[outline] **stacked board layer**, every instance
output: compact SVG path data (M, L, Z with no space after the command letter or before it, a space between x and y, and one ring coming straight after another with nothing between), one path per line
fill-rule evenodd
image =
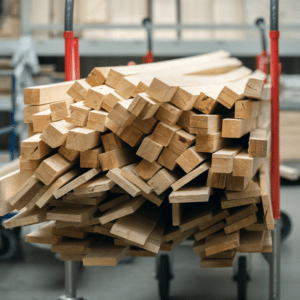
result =
M264 84L265 75L259 71L252 72L225 51L145 65L94 68L87 78L75 81L35 87L25 89L24 121L28 124L28 138L21 144L20 170L0 178L1 206L1 215L17 209L19 214L5 222L5 228L48 222L26 236L27 242L50 244L52 251L60 253L63 260L82 260L85 265L116 265L123 256L155 256L161 250L170 251L190 237L194 238L193 252L201 258L200 267L231 267L238 253L272 251L271 232L274 228L269 183L270 123L270 87Z

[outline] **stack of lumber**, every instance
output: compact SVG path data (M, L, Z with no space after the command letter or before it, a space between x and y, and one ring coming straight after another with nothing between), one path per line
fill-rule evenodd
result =
M46 222L42 227L26 236L27 242L51 244L53 252L60 252L63 260L83 260L84 265L116 265L123 256L154 256L161 250L171 251L190 236L195 238L193 250L201 259L200 267L231 267L237 252L267 252L272 250L271 232L274 227L270 197L268 161L270 140L270 110L269 87L262 82L266 76L257 70L253 73L225 51L158 63L125 67L95 67L86 79L25 89L25 100L24 119L29 125L29 138L22 142L19 170L0 179L1 207L2 215L16 208L20 213L4 223L6 228Z

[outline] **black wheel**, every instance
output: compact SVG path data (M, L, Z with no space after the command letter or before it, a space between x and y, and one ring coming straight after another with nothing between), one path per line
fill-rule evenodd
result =
M17 253L19 249L19 241L17 236L10 230L0 230L0 236L1 234L0 240L1 238L0 251L0 260L4 261L5 260L9 260L16 256Z
M20 237L21 229L21 227L14 227L16 228L12 228L11 231L16 235L14 236Z
M244 256L240 256L238 262L238 274L237 278L238 288L238 300L246 300L247 286L248 277L247 272L247 264L246 257Z
M291 221L289 217L286 213L282 212L281 213L281 239L282 241L286 239L289 235L291 231L292 226Z
M170 282L172 278L171 270L170 267L169 256L164 254L160 256L158 266L158 272L157 276L159 287L159 291L160 299L162 300L166 300L169 298L170 286Z

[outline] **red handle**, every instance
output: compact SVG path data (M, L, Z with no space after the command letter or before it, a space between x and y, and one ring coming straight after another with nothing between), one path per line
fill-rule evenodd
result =
M271 45L271 102L271 130L272 134L271 145L271 185L272 201L273 213L274 219L280 219L280 179L279 166L280 162L279 149L279 77L280 73L279 54L279 49L278 45L279 37L279 31L270 31Z
M76 80L80 79L80 67L79 46L79 39L74 37L73 31L66 31L64 32L65 44L65 81L70 81L74 79L74 68L75 70L75 78Z
M260 54L256 56L256 69L257 69L263 72L264 72L267 76L269 71L268 68L268 57L267 50L262 50L264 51ZM267 83L267 77L265 80L265 83Z

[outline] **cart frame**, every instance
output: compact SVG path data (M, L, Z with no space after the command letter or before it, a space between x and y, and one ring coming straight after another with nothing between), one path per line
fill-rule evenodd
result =
M272 235L273 239L273 252L264 255L269 264L269 300L280 300L280 283L280 257L281 245L280 230L281 226L280 213L280 187L279 158L279 75L280 71L279 58L279 49L278 45L279 39L278 17L279 5L279 0L270 0L270 15L271 23L269 36L271 41L270 46L270 55L271 95L271 173L271 189L272 205L275 227ZM64 33L65 43L65 81L73 80L75 73L75 79L80 79L79 43L78 39L74 39L73 28L73 18L74 0L65 0L65 29ZM65 281L66 295L61 297L60 300L83 300L76 296L76 282L78 262L72 261L65 261ZM149 24L148 26L153 26Z

